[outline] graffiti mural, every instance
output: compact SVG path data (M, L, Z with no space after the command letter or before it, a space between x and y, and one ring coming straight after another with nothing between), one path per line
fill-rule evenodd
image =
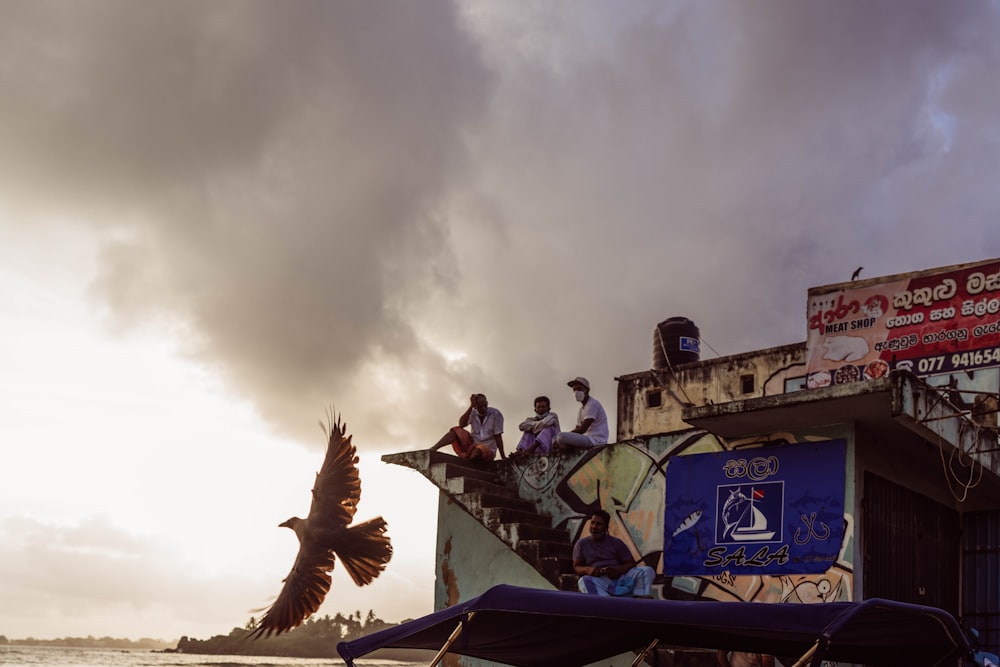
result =
M816 603L851 600L853 588L853 565L849 560L849 546L854 534L853 519L849 512L844 512L840 547L834 561L823 572L810 574L737 574L725 569L710 575L664 576L664 539L684 539L696 545L699 539L710 541L714 520L697 509L680 518L669 537L664 532L666 470L674 456L730 451L770 444L826 441L829 435L778 433L762 439L725 441L704 431L635 439L582 451L571 456L536 457L514 467L521 498L534 500L541 511L554 517L553 526L569 530L573 542L586 533L587 520L594 510L603 508L613 517L609 531L627 543L635 558L655 568L658 575L654 585L656 596L665 599L702 599L768 602ZM807 513L789 538L803 543L824 533L823 521L811 521Z

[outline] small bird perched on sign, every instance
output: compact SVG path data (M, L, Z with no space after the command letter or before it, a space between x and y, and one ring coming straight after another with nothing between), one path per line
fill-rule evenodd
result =
M292 517L278 526L293 529L300 543L296 559L280 593L250 636L256 638L277 635L295 628L319 608L331 586L331 572L338 556L355 584L362 586L370 583L382 572L392 556L391 540L385 534L387 523L380 517L349 527L355 514L361 491L356 450L339 417L329 413L329 440L325 459L312 490L312 504L307 518ZM321 421L321 429L328 430Z
M857 280L859 278L860 274L864 267L863 266L859 266L853 273L851 277L851 281Z

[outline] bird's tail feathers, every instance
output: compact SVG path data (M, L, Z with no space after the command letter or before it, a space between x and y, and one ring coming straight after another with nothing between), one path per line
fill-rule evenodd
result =
M380 517L350 527L347 531L348 537L342 544L338 544L336 552L348 573L356 585L361 586L371 583L385 568L392 556L392 548L390 538L385 534L388 524Z

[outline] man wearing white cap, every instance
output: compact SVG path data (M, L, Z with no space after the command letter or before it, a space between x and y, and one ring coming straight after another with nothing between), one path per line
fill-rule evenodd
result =
M589 447L607 444L609 436L609 427L606 413L599 401L589 395L590 383L586 378L578 376L566 384L573 389L577 401L581 403L576 428L569 432L562 432L557 435L555 442L556 448L564 450L574 447Z

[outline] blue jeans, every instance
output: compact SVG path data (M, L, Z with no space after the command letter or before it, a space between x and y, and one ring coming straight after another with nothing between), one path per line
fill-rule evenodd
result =
M579 592L601 596L630 597L649 597L653 580L655 576L654 568L647 566L636 566L615 580L605 576L598 577L589 575L580 576L578 583Z

